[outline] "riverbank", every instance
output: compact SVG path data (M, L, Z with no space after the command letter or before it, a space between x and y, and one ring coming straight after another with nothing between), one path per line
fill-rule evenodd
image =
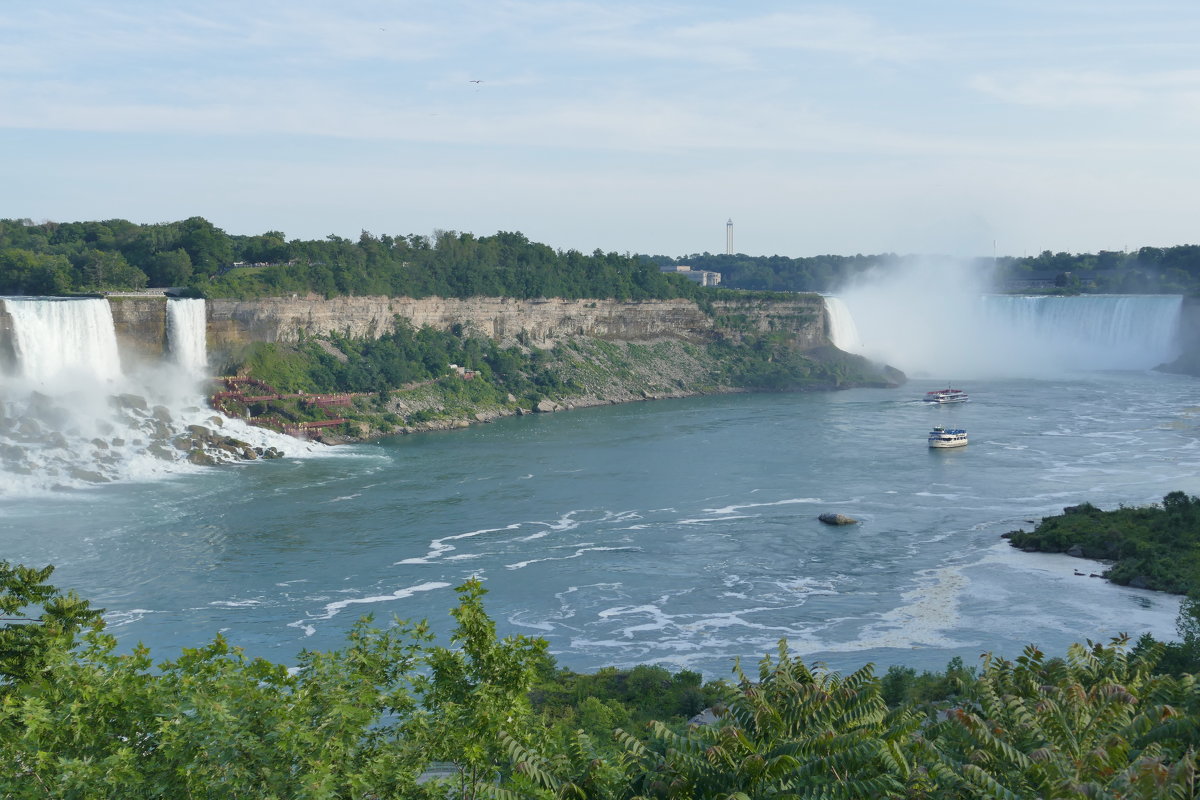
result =
M463 428L508 416L565 411L605 405L756 391L827 391L864 386L897 386L905 380L903 374L828 346L790 356L803 364L803 375L768 386L748 384L746 369L750 361L737 349L720 351L706 345L671 339L648 342L616 342L578 336L532 356L542 377L538 391L516 393L494 375L458 368L449 375L376 394L362 393L328 413L346 421L336 426L314 427L306 435L329 445L377 440L389 436ZM267 412L274 419L287 408L275 408ZM326 342L321 348L328 354L331 345Z

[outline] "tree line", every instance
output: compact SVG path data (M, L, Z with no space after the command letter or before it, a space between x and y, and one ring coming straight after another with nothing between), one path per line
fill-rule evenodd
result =
M518 231L484 236L441 230L432 235L376 236L364 230L356 242L332 234L323 240L288 240L277 230L254 236L229 235L200 216L177 222L140 225L123 220L65 223L0 220L0 294L51 295L160 287L187 288L201 296L243 298L295 294L471 297L486 296L637 299L694 298L703 293L699 286L683 277L666 274L645 260L612 252L561 251L530 241Z
M967 258L965 266L998 292L1012 291L1060 293L1200 294L1200 245L1182 245L1168 248L1144 247L1132 252L1101 251L1093 254L1044 251L1034 257ZM889 253L870 255L825 255L792 258L778 255L757 257L740 254L712 254L707 252L685 256L643 256L649 263L678 266L685 265L722 274L721 286L738 289L801 292L833 292L875 271L885 272L932 261L952 261L947 258Z
M36 223L27 219L0 219L0 294L54 295L161 287L187 288L196 294L213 297L255 297L294 294L470 297L489 296L628 299L703 298L713 294L680 276L661 272L660 266L684 266L721 273L723 287L758 291L831 292L874 270L898 269L928 257L890 253L798 257L700 253L680 257L558 250L529 240L520 232L498 232L489 236L441 230L429 235L375 235L363 230L356 241L333 235L320 240L287 239L281 231L270 231L257 235L231 235L199 216L180 221L144 225L124 220ZM1200 294L1200 245L1077 254L1045 251L1035 256L970 259L966 266L991 280L998 291L1028 291L1035 283L1040 291Z

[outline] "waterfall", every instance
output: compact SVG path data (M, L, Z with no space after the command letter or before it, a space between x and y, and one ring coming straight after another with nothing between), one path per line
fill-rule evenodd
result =
M168 303L169 361L123 372L110 307L106 299L0 298L12 325L0 326L1 350L16 357L11 374L0 376L0 498L91 487L114 481L146 481L203 469L212 464L234 462L280 451L292 455L320 452L321 445L306 443L222 415L208 407L196 378L206 370L204 342L204 303L200 300L173 300ZM187 380L180 381L181 367L188 371Z
M864 349L853 317L843 301L839 298L831 296L824 296L824 302L828 318L829 336L834 346L844 351L852 353L859 353Z
M888 292L858 291L842 299L864 343L857 349L842 347L892 365L911 375L955 379L974 377L1043 377L1072 371L1150 369L1178 356L1177 332L1183 298L1172 295L1001 296L943 292L932 286L909 298Z
M80 373L102 380L114 380L122 374L110 305L103 299L83 299L55 300L20 298L5 298L4 305L13 321L14 337L13 348L22 376L33 383L42 384L61 378L70 380Z
M167 300L167 319L168 349L174 361L190 375L202 378L207 371L205 301L201 299L172 299Z
M1178 296L1145 296L1085 295L1072 297L1034 296L985 296L982 305L983 323L999 332L1010 331L1021 337L1027 347L1039 350L1051 350L1063 361L1085 369L1149 369L1178 356L1177 335L1182 298Z

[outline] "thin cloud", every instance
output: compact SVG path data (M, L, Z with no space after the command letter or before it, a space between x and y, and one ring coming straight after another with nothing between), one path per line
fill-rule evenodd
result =
M1115 110L1128 110L1142 105L1169 103L1195 103L1200 90L1200 70L1182 70L1134 75L1096 70L1044 70L1032 72L980 75L968 82L973 89L1000 100L1017 105L1051 108L1087 107Z

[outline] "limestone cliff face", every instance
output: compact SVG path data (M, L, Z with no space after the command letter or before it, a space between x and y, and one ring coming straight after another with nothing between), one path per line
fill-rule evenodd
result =
M12 373L16 366L15 337L12 318L0 302L0 371L6 374Z
M108 298L119 348L123 359L134 359L153 362L161 360L167 349L167 298L163 296L114 296Z
M427 326L439 329L461 326L508 344L521 337L527 344L544 347L574 336L633 342L667 339L702 341L711 337L717 324L727 331L787 331L794 335L802 348L815 347L828 343L823 300L814 295L798 295L793 301L731 300L714 303L711 317L690 300L629 301L544 299L527 300L488 297L456 298L317 297L246 300L210 300L207 305L209 348L214 353L229 352L250 341L293 342L304 336L335 333L356 337L377 337L392 330L396 316L407 320L416 328Z
M302 297L241 300L211 299L206 304L208 349L216 360L253 341L292 343L305 336L337 333L356 338L374 338L391 331L398 316L418 328L426 326L444 330L457 326L483 334L507 345L520 340L531 346L549 347L561 340L581 336L605 340L637 342L668 340L699 342L711 339L718 327L723 334L736 337L745 333L787 332L803 350L829 344L824 300L814 295L799 295L789 300L741 299L716 301L708 314L690 300L614 301L610 300L522 299L486 297L466 298ZM167 298L159 296L109 297L122 357L158 360L167 349Z

